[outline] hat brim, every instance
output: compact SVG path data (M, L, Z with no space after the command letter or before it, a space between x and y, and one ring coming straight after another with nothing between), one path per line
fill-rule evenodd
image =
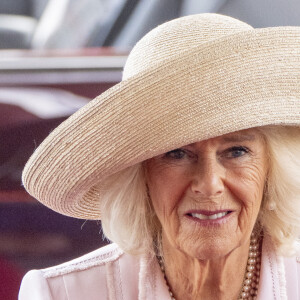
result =
M38 148L27 163L23 172L23 183L29 193L50 208L60 213L74 217L88 219L101 219L99 192L97 187L108 176L127 167L180 146L236 131L259 126L274 124L300 126L300 27L275 27L274 28L256 29L237 33L194 47L157 64L150 69L123 81L102 94L74 114L53 131Z

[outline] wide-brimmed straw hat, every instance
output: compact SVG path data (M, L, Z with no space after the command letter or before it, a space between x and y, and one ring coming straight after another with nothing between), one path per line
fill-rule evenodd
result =
M23 183L29 193L47 206L60 213L78 218L93 219L100 219L101 184L108 176L129 166L184 145L243 129L273 124L300 125L300 27L280 27L257 29L233 18L215 14L203 14L189 16L170 21L154 29L138 42L129 55L124 71L122 82L106 91L74 114L51 133L32 155L23 172Z

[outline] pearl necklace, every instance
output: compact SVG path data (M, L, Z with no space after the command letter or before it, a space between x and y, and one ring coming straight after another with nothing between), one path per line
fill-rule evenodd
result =
M260 273L260 265L261 259L260 246L260 242L255 236L252 232L251 237L249 251L247 265L245 274L244 278L244 282L239 296L238 300L255 300L257 297L259 283ZM164 263L162 257L157 255L157 259L165 280L170 296L171 300L176 300L172 292L170 287L166 276Z

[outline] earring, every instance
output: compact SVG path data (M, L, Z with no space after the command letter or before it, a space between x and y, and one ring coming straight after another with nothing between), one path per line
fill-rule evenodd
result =
M273 211L276 209L276 203L272 201L272 203L271 201L268 205L268 210Z

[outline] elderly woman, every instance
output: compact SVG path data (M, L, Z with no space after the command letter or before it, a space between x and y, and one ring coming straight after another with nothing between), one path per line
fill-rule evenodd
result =
M100 96L77 112L50 134L35 152L27 164L23 174L24 184L29 193L54 210L66 215L86 219L101 219L105 235L114 243L70 262L43 270L30 271L23 280L20 292L20 300L81 299L145 299L149 300L230 299L300 299L300 264L296 256L299 250L298 238L300 230L300 28L290 27L256 29L235 19L214 14L204 14L180 18L161 25L145 36L134 48L130 54L124 70L123 81Z

